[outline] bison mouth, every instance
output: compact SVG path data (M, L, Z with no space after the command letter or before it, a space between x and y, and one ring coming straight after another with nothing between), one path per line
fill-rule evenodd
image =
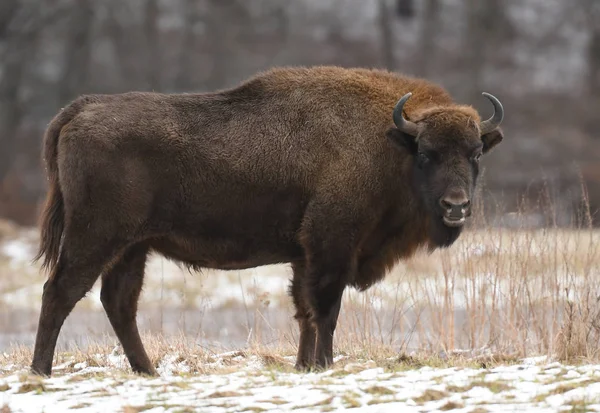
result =
M466 216L457 217L455 216L450 215L448 216L444 215L443 217L443 221L446 226L453 227L461 227L465 224L466 220Z

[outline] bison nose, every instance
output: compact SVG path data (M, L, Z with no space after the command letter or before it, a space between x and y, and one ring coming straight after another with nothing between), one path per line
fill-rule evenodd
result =
M441 206L446 210L451 211L458 209L462 209L467 210L470 206L470 201L466 199L464 200L457 201L455 200L451 200L447 198L445 198L440 201Z
M442 208L446 211L447 215L458 218L463 217L469 210L471 203L464 192L465 191L456 191L445 196L440 200L440 204Z

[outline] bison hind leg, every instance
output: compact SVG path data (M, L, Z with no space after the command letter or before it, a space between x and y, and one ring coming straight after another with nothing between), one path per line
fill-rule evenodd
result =
M125 241L94 236L95 232L91 230L83 230L71 231L67 227L57 265L45 283L43 289L41 309L38 324L31 370L35 374L50 376L55 348L60 331L65 320L75 306L77 302L87 294L103 271L107 269L127 245Z
M129 247L126 251L110 269L104 273L102 278L101 301L110 322L120 342L134 372L155 376L157 373L144 348L139 332L136 320L138 301L142 289L148 246L142 243Z

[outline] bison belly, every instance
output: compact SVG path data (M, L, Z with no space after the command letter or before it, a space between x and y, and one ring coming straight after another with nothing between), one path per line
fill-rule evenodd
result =
M198 268L231 269L242 269L278 263L292 262L302 258L302 249L297 238L303 215L305 202L295 191L255 189L248 191L242 188L223 185L218 190L210 191L202 190L202 196L195 197L175 213L155 216L153 220L160 227L169 228L151 243L153 249L165 256ZM229 191L222 190L229 187Z

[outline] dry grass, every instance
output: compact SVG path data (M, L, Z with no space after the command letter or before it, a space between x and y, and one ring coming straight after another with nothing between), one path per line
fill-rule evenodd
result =
M433 389L427 389L421 396L414 398L414 401L419 404L422 404L427 402L440 400L445 398L449 396L449 394L443 391L441 391Z
M248 371L249 375L271 375L275 377L282 373L293 373L296 349L292 346L276 346L252 345L243 351L221 352L217 349L199 345L194 340L184 336L171 336L167 338L156 334L144 334L143 338L148 353L155 366L159 369L167 363L170 367L170 373L184 377L195 375L218 374L228 374L258 363L261 369ZM477 357L471 358L460 355L450 355L443 359L424 352L410 356L400 355L391 347L381 346L374 352L353 352L348 348L342 347L341 352L345 354L333 366L330 375L333 378L347 375L382 366L386 372L399 373L409 370L414 370L425 366L437 368L481 368L482 364ZM66 352L59 352L55 355L53 375L58 376L75 373L68 378L67 382L103 379L107 374L102 371L79 371L88 367L108 368L112 377L118 380L127 380L132 374L129 365L119 346L106 342ZM22 346L15 346L0 354L0 365L4 366L4 370L0 372L0 378L18 372L22 375L21 382L22 391L55 391L51 388L45 388L37 376L33 376L27 373L32 355L32 349ZM388 388L377 386L366 388L365 392L380 396L391 394ZM497 362L487 361L486 369L508 364L505 359L499 358ZM330 377L324 376L321 384L326 385ZM0 391L9 389L0 381ZM184 386L186 383L173 383L172 386Z
M449 401L447 402L438 409L442 411L447 411L459 409L463 408L465 406L461 403L460 403L452 401Z
M466 232L452 248L428 255L419 255L397 266L384 283L363 294L349 294L340 330L345 331L340 340L362 344L360 348L371 351L384 345L402 349L419 349L435 354L450 352L455 349L482 350L511 357L545 354L555 355L562 360L598 360L600 333L600 304L594 292L600 290L600 232L584 229L574 230L554 229L532 230L515 230L492 229Z
M386 387L380 386L373 386L364 390L364 392L373 395L381 396L384 395L394 395L395 393L396 392Z

